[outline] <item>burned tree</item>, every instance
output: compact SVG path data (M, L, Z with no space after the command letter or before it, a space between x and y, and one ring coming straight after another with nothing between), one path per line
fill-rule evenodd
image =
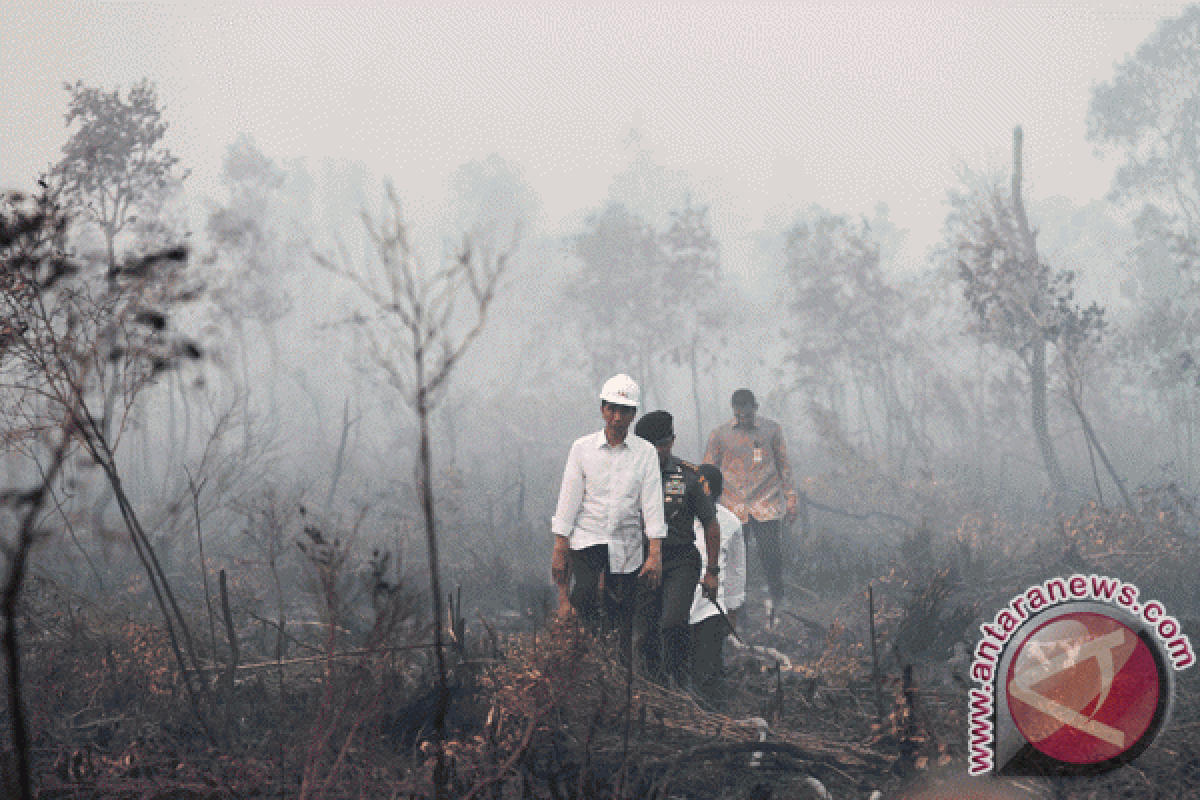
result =
M117 497L132 540L158 598L184 675L189 669L175 634L187 631L152 548L123 489L116 461L116 448L137 397L163 373L201 355L197 345L171 330L167 316L186 251L181 248L120 263L103 264L69 256L65 248L70 219L45 181L33 199L13 192L0 200L0 392L5 448L22 451L36 468L40 480L32 490L6 492L2 497L22 515L16 541L3 543L6 566L4 589L5 649L8 657L9 693L22 790L29 797L27 750L19 697L20 686L15 613L31 547L38 530L39 512L69 455L81 450L101 469Z
M0 325L0 382L10 372L19 356L22 340L29 332L29 323L11 312L22 305L41 301L42 293L52 291L55 284L75 269L62 255L60 244L67 224L45 192L31 203L16 193L4 197L0 213L0 293L7 311ZM21 662L18 648L17 611L40 514L50 487L54 484L64 463L71 432L68 424L58 430L28 429L19 433L26 444L35 439L50 443L49 463L39 464L41 481L29 491L10 490L0 493L0 502L20 515L15 541L0 540L5 567L0 606L4 626L3 645L7 678L6 693L17 771L17 790L20 800L32 797L28 734L21 695ZM18 432L8 429L4 436L6 449L15 445Z
M1135 243L1125 265L1129 274L1123 287L1139 299L1134 323L1119 335L1126 339L1131 367L1146 375L1159 398L1156 406L1172 433L1182 428L1187 434L1173 436L1190 470L1194 460L1194 425L1200 362L1197 343L1200 332L1200 69L1200 7L1192 6L1173 18L1164 19L1136 51L1115 66L1112 79L1092 87L1087 119L1087 138L1106 154L1119 155L1124 160L1115 173L1108 199L1134 217Z
M1094 302L1085 307L1075 301L1075 272L1056 269L1040 258L1036 245L1036 233L1027 219L1021 194L1022 172L1022 130L1014 128L1012 192L1008 197L996 186L986 196L957 194L952 196L958 212L951 216L952 244L964 295L975 315L973 331L985 340L1015 352L1023 362L1030 380L1032 427L1053 490L1060 495L1068 488L1049 430L1047 408L1049 373L1047 358L1052 347L1062 368L1066 396L1082 427L1090 457L1098 455L1128 508L1134 508L1122 481L1100 441L1083 404L1084 366L1105 328L1104 310Z
M520 229L513 228L510 241L503 246L497 244L495 230L476 230L464 236L461 247L443 266L431 272L413 249L397 195L389 183L387 192L390 208L379 222L363 211L362 219L379 263L376 275L355 268L344 248L339 259L316 253L319 264L353 283L375 309L371 319L361 318L373 358L415 413L418 423L417 488L424 521L432 602L434 642L438 674L438 701L433 722L433 737L438 759L434 779L437 797L444 797L447 790L445 757L443 745L448 697L447 669L444 648L444 611L439 569L438 538L432 482L432 456L429 419L455 367L481 333L501 279L509 265ZM467 302L467 313L459 315L461 301Z
M168 221L168 211L189 173L179 167L179 160L162 144L168 128L155 85L145 78L123 93L119 88L109 91L78 81L62 85L68 93L66 126L73 129L62 149L62 157L49 171L48 180L70 220L72 246L79 251L96 253L96 233L103 241L103 260L113 276L119 271L124 250L146 254L163 252L184 239L179 221ZM111 491L105 493L93 510L98 526L115 497ZM107 424L115 418L114 405L121 400L111 393L105 399L103 418ZM107 439L117 436L110 427L103 432Z
M948 221L950 244L965 298L974 313L973 331L982 338L1015 353L1023 363L1030 381L1031 425L1051 487L1060 496L1066 489L1066 482L1049 429L1047 407L1047 351L1057 311L1057 299L1068 279L1038 257L1035 234L1028 222L1022 198L1021 128L1014 129L1012 189L1008 195L997 185L986 191L951 193L955 210Z

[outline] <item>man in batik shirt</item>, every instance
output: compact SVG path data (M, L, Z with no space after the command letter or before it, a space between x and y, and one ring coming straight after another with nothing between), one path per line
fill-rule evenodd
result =
M732 396L733 420L715 429L710 436L703 461L718 467L724 476L723 504L736 515L743 524L747 537L755 540L769 590L768 611L769 625L774 619L774 610L780 606L784 598L782 528L783 519L796 513L797 499L782 429L776 422L757 416L758 405L752 390L739 388Z

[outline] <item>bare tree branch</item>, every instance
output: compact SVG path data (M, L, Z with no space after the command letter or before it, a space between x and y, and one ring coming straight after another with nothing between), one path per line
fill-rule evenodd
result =
M483 245L466 234L461 250L442 267L430 275L410 244L399 198L390 183L386 186L389 210L378 223L364 212L362 217L390 295L377 291L373 282L353 268L342 246L340 263L322 254L315 254L317 263L356 286L384 317L395 319L399 324L384 341L361 316L373 358L417 415L419 431L418 456L418 492L425 522L434 628L434 642L438 671L439 700L433 724L437 762L434 779L436 797L445 797L448 790L443 742L448 693L443 628L444 621L432 479L432 457L428 418L440 391L466 351L480 335L499 282L509 267L519 236L519 227L503 250L497 250L490 241ZM464 330L457 329L459 294L465 282L471 301Z

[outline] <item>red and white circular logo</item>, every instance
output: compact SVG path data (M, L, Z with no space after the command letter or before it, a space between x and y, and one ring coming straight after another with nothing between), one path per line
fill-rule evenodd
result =
M1042 754L1061 763L1084 766L1136 757L1155 735L1162 719L1166 688L1155 652L1137 633L1121 621L1100 612L1078 611L1060 614L1034 629L1020 644L1010 664L1005 684L1008 705L1014 724L1027 741Z

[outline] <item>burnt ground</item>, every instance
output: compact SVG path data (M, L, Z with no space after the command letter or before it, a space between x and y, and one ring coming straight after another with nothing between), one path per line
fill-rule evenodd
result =
M742 623L745 648L727 648L732 700L726 714L707 713L689 696L633 678L616 662L611 643L594 641L570 625L542 628L530 620L458 622L446 743L448 794L455 797L518 798L812 798L811 777L837 798L1000 797L1027 798L1182 798L1200 796L1200 684L1190 672L1181 673L1171 727L1132 765L1101 777L1072 779L966 779L966 688L946 659L901 658L881 643L882 685L877 706L869 644L853 617L865 618L860 594L794 604L769 631L761 601L753 594ZM434 750L428 739L435 704L426 650L395 650L330 661L318 640L280 664L246 652L231 693L214 674L200 702L203 723L192 713L158 628L94 611L50 626L28 640L26 702L35 736L36 797L57 800L270 797L433 797ZM886 643L906 617L879 593L879 640Z
M1200 635L1190 611L1200 599L1193 568L1200 555L1200 518L1168 489L1143 497L1139 516L1091 505L1050 525L1008 524L1002 516L956 512L937 542L923 525L885 559L816 535L797 559L791 602L768 630L761 591L753 580L740 631L746 646L727 649L732 699L725 714L707 713L688 695L647 683L619 666L610 642L593 640L568 623L547 626L536 602L517 601L522 611L458 599L449 612L450 691L442 776L446 796L462 798L748 798L811 797L813 777L835 798L1064 798L1200 798L1200 669L1178 673L1173 717L1160 738L1129 766L1092 778L967 779L967 659L980 623L1021 590L1049 575L1098 572L1137 582L1172 608L1195 643ZM435 797L436 749L430 740L437 706L429 630L420 593L393 587L373 596L365 617L341 602L280 610L264 600L263 586L300 579L247 563L231 565L229 603L210 604L198 579L175 586L194 638L186 683L144 580L135 570L96 596L45 575L31 576L21 608L23 699L32 736L35 797L59 799L374 798ZM507 592L490 567L465 583L467 596ZM0 746L0 786L11 794L12 758ZM272 621L284 615L289 633L281 644ZM880 675L876 685L870 619Z

